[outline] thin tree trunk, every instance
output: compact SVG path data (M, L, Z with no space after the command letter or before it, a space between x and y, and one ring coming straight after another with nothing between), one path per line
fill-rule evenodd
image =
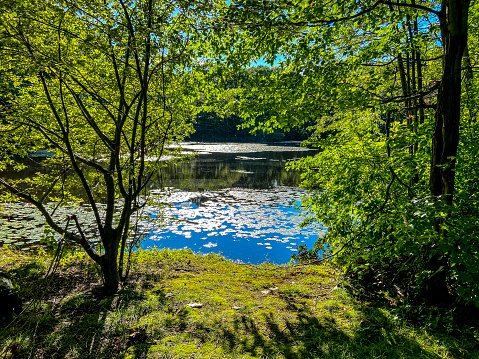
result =
M472 83L474 78L471 61L470 60L469 47L467 44L463 56L463 67L465 74L464 73L465 83L465 88L467 97L466 98L466 105L468 109L468 115L469 135L473 138L471 131L472 122L476 121L477 107L474 100L475 98L475 90Z
M474 80L473 79L473 75L472 66L470 59L469 48L467 44L464 51L463 60L465 74L466 86L470 86L470 81Z
M417 55L417 59L418 79L418 89L419 93L422 93L423 89L423 82L422 63L421 56L419 51L415 54ZM425 119L425 115L423 106L419 110L419 124L423 124ZM424 105L424 96L420 95L419 99L419 103L421 106Z

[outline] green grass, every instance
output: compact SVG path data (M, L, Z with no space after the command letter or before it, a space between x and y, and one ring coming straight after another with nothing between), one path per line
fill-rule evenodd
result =
M63 259L49 287L43 278L52 258L45 254L33 255L4 249L0 250L0 269L11 274L21 296L27 304L40 293L43 299L19 317L13 325L0 332L0 358L251 358L479 358L478 330L463 327L438 330L429 325L415 326L397 317L393 308L382 308L356 301L338 284L342 278L339 271L327 265L282 268L269 264L255 266L235 264L217 255L198 256L189 251L140 251L134 254L130 282L115 295L104 296L97 289L101 282L96 266L81 254L69 255ZM197 308L189 307L193 303L201 303Z

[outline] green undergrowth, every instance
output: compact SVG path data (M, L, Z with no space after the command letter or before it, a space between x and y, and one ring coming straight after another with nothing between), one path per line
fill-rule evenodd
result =
M338 270L326 264L313 266L281 267L270 264L253 266L233 263L218 255L197 255L187 250L141 250L133 255L129 282L116 295L104 295L98 289L101 281L97 267L80 253L65 254L58 268L50 278L44 279L52 258L43 252L35 255L4 249L0 250L0 269L10 274L25 305L32 304L13 324L3 323L0 338L0 358L479 358L479 342L475 328L453 328L438 330L427 324L418 326L400 318L392 308L382 308L353 299L340 283L343 279Z

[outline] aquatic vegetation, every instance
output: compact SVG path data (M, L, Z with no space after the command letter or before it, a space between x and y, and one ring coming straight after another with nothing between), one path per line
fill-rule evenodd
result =
M297 245L304 244L312 246L319 235L324 235L326 231L317 223L300 229L303 218L297 208L300 204L299 199L306 193L302 189L283 186L278 186L273 189L265 190L238 188L230 188L214 191L191 192L171 189L167 195L163 195L159 201L166 204L159 213L153 209L152 217L162 216L163 226L152 230L142 243L142 247L175 248L190 248L197 252L218 252L230 259L253 263L261 263L268 260L277 263L286 263L290 261L290 257L297 249Z
M324 235L325 231L319 224L300 229L302 219L297 208L305 191L294 186L299 183L299 173L285 170L286 162L305 155L313 151L303 147L252 144L182 143L183 149L203 153L186 161L171 163L153 181L147 197L141 197L141 201L149 201L141 212L132 216L136 237L143 237L142 247L177 248L190 248L197 252L220 252L230 259L253 263L269 261L276 263L287 263L299 244L312 245L319 235ZM0 243L25 249L41 246L45 248L54 246L60 237L44 226L44 221L31 206L18 203L5 204L0 219ZM72 213L76 214L90 241L96 243L98 236L94 217L87 205L57 206L54 217L59 220ZM52 211L57 205L51 202L48 206ZM118 208L123 205L118 199ZM103 206L98 204L101 213Z

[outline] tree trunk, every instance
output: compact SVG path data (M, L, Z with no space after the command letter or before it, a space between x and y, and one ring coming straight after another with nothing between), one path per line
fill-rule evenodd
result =
M464 51L463 60L464 69L465 73L466 87L470 86L470 83L473 79L473 74L472 65L470 59L469 48L467 44Z
M475 90L473 86L473 79L474 77L473 72L473 68L470 60L469 47L467 44L464 52L463 59L463 67L465 74L464 73L465 83L465 89L467 96L466 105L468 109L468 121L469 127L470 129L473 121L475 121L478 110L474 100L475 96Z
M109 293L115 293L118 289L120 281L119 273L118 268L117 256L115 255L110 256L104 255L102 259L101 265L100 265L104 279L104 289Z
M469 0L443 0L440 16L441 33L443 44L443 73L437 96L437 105L435 115L435 127L433 131L430 177L430 193L435 196L442 196L446 203L452 204L455 184L455 169L457 152L459 141L461 85L461 66L463 54L467 43L468 27L468 18ZM436 274L427 280L425 287L425 299L436 305L448 304L450 297L447 284L448 276L448 258L447 253L436 253L428 258L427 269ZM445 219L436 220L436 230L440 236L444 236L448 233L440 228Z
M118 289L120 281L118 266L118 253L120 238L116 230L110 229L105 229L105 236L102 241L104 246L105 252L103 256L102 254L100 265L104 279L104 289L109 293L115 293Z
M461 85L461 66L463 53L467 44L468 26L468 16L469 0L444 0L440 17L443 47L443 73L437 96L437 104L435 116L435 125L432 142L431 170L430 175L430 192L435 196L444 196L448 203L452 204L455 180L455 168L457 151L459 139Z

